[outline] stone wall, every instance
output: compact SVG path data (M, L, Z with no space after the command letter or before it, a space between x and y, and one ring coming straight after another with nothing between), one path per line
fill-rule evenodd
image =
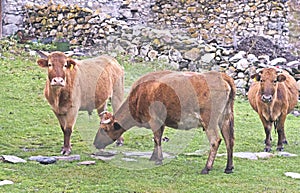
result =
M194 0L157 0L153 1L149 0L141 1L143 0L97 0L93 1L73 0L65 0L51 1L43 0L39 1L35 0L4 0L3 35L10 35L22 28L30 29L28 33L34 33L40 37L39 30L32 29L30 25L36 24L35 26L42 25L40 28L44 27L43 32L48 32L48 34L43 33L43 36L48 35L53 35L53 28L59 27L63 28L66 22L76 24L88 24L89 18L83 18L83 16L91 16L99 15L101 23L106 14L119 21L124 21L130 25L142 24L157 29L178 29L188 36L205 40L215 39L221 44L234 45L243 38L254 35L263 35L267 36L282 47L286 46L288 41L289 24L288 17L288 5L285 1L281 0L270 1L266 0L226 0L220 1L214 0L208 1L202 0L198 1ZM78 22L74 20L74 15L66 13L72 11L79 11L78 7L84 7L88 13L76 14L82 19ZM52 26L46 25L53 20L59 24ZM60 5L60 10L56 10L52 5ZM40 17L35 21L31 18ZM46 15L50 12L59 12ZM70 33L77 33L68 31L70 39ZM93 22L99 22L95 18ZM40 18L46 19L46 22ZM66 9L71 8L71 10ZM44 23L39 22L44 21Z
M95 11L100 12L106 13L112 17L119 19L125 19L135 21L139 20L143 22L144 18L147 18L149 14L151 4L151 0L131 0L127 1L119 0L96 0L92 1L78 0L54 0L56 1L48 0L1 0L3 5L3 35L5 36L14 34L18 29L23 29L25 26L24 22L28 16L28 12L27 7L31 7L34 5L42 7L47 6L52 4L69 7L73 6L77 6Z

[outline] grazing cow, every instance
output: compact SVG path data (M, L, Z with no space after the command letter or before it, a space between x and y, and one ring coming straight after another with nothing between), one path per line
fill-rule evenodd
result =
M118 109L123 99L123 78L124 74L123 69L114 58L107 56L102 56L94 58L77 61L70 58L62 52L57 52L47 53L41 52L40 55L46 58L39 59L37 62L40 67L48 69L48 76L44 90L44 94L57 118L59 120L60 126L64 134L64 143L61 154L69 155L71 151L70 137L77 118L78 112L80 110L88 111L89 115L92 113L93 109L97 109L98 113L105 111L107 100L111 97L112 106L114 111Z
M206 133L210 144L210 150L208 159L205 167L201 173L206 175L211 169L221 140L218 129L220 129L226 144L227 152L227 165L224 173L231 173L233 169L233 162L232 158L233 154L234 136L234 119L233 108L236 89L232 79L224 73L212 72L205 73L161 71L147 74L134 83L128 97L114 115L108 112L101 112L101 118L100 127L95 137L94 144L96 148L101 149L112 143L122 135L126 131L134 126L144 127L152 130L154 135L154 150L150 159L157 164L162 164L163 156L161 145L161 140L165 126L185 130L202 126Z
M277 130L278 134L278 139L277 148L278 152L283 150L283 144L287 144L284 128L284 124L288 113L291 112L296 105L298 101L298 91L295 79L286 72L278 69L270 68L266 68L261 71L251 76L251 78L255 80L251 85L248 94L248 98L251 106L258 114L260 118L264 128L266 136L265 143L265 147L264 151L269 152L271 151L271 137L272 123L274 123L275 131Z

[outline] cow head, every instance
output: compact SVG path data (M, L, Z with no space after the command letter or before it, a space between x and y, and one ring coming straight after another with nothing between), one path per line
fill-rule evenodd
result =
M270 68L266 68L251 76L251 78L255 80L260 82L260 88L261 100L266 103L271 103L277 90L278 84L278 82L282 82L286 80L286 76L284 74L283 75L279 69Z
M119 138L125 130L123 129L115 119L115 117L110 113L106 111L100 113L100 120L101 118L100 124L100 128L99 128L94 140L94 144L97 149L104 149L107 145L111 144Z
M50 53L43 52L39 52L39 54L44 58L39 59L37 62L40 67L49 69L48 70L48 78L51 86L55 86L64 87L66 84L66 72L69 70L73 70L76 64L76 62L68 57L70 56L65 54L61 52L53 52L49 54Z

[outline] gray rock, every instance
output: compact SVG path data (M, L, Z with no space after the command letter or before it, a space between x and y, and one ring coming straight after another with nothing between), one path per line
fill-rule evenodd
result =
M179 63L172 61L169 63L168 62L168 66L169 66L173 69L179 69L180 66Z
M17 25L13 24L7 24L9 25L5 25L3 26L3 30L2 32L4 36L11 35L11 34L15 34L18 30L19 29Z
M213 61L215 57L215 53L208 53L204 54L201 58L201 62L208 64L209 64Z
M242 72L239 72L237 76L238 79L243 79L245 76L246 75Z
M234 82L237 88L243 88L247 85L247 81L246 81L243 79L237 79L235 80L234 81Z
M142 46L140 49L140 55L144 57L148 55L148 53L151 48L150 44L149 44Z
M258 58L260 62L261 63L266 65L269 64L270 60L270 56L266 55L262 55L258 56Z
M170 49L169 52L169 59L176 62L180 62L184 59L183 58L180 52L176 49Z
M97 163L94 161L82 161L84 162L80 162L76 165L88 165L86 166L90 165L94 165Z
M242 71L244 71L248 68L249 64L248 60L244 58L241 59L234 64L234 66L237 70Z
M281 58L276 58L270 61L270 65L272 66L281 65L285 64L287 61L285 58L279 57Z
M57 161L55 157L39 156L32 156L29 158L27 158L31 161L36 161L42 164L52 164L57 162L55 161Z
M263 159L267 159L273 157L274 155L274 154L267 152L259 152L254 154L259 158Z
M297 154L293 154L288 152L278 152L277 154L278 156L287 157L294 157L299 156Z
M236 62L245 57L246 56L246 52L244 51L240 51L228 60L231 62Z
M16 156L10 155L2 155L2 157L1 157L4 162L15 163L26 163L27 161L23 159Z
M10 14L6 15L6 17L4 17L4 23L13 24L17 25L22 24L22 21L23 19L21 15L17 15Z
M184 155L189 156L202 156L206 154L207 152L207 150L202 149L204 150L200 149L198 150L197 150L194 152L188 153L184 153Z
M252 160L258 160L257 155L256 157L255 153L249 152L236 152L234 153L233 154L234 157L249 159ZM226 156L228 154L218 154L216 155L220 157L222 156Z
M10 185L14 184L14 182L9 180L4 180L0 181L0 186L6 185Z
M146 158L150 159L150 158L152 154L152 152L123 152L123 155L127 157L135 157ZM165 159L168 158L172 158L175 157L165 152L163 152L163 156Z
M150 59L152 61L157 58L158 54L158 51L154 50L150 50L148 53L148 56Z
M184 53L184 58L191 61L195 61L198 60L199 56L200 58L200 49L196 48L192 48L192 49Z
M210 53L214 53L218 50L217 49L215 46L211 45L206 45L204 48L205 52Z
M110 156L110 157L95 155L91 155L92 158L104 161L109 161L115 158L115 156Z
M284 175L295 179L300 179L300 173L291 172L287 172L283 174L286 174Z
M130 162L137 162L137 160L136 159L128 158L122 158L123 161Z
M166 55L161 55L159 56L158 57L158 61L165 63L169 63L169 57ZM177 67L177 69L178 69L178 68Z
M298 69L299 69L300 62L298 61L293 61L289 62L285 65L289 67L294 67Z
M251 63L253 64L259 61L257 57L253 54L248 54L247 56L247 60Z
M55 159L65 161L73 161L80 160L80 155L71 155L69 156L53 156Z

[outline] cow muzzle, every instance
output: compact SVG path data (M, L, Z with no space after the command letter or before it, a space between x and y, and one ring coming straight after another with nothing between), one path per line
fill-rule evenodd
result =
M66 84L66 82L63 78L59 77L55 77L51 80L50 85L53 86L57 86L64 87Z
M261 98L264 103L271 103L273 98L272 95L262 95L262 97Z

